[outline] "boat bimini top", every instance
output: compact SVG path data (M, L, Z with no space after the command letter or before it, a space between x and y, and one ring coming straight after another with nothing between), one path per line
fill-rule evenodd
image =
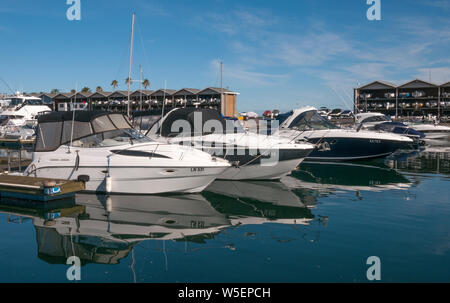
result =
M152 126L148 134L160 134L164 137L187 136L202 136L212 134L222 134L230 132L240 132L244 131L233 121L230 121L224 118L217 110L211 109L187 108L178 108L170 111L165 116Z
M76 111L74 112L54 112L39 116L38 121L37 135L35 148L35 152L47 152L56 150L61 146L91 136L113 131L133 129L127 118L122 113L113 113L101 111Z

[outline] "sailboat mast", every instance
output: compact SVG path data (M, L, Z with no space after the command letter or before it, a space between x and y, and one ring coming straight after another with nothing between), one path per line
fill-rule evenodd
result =
M132 79L132 61L133 49L134 29L135 17L135 13L133 13L132 16L132 27L131 32L130 51L129 69L128 86L128 91L127 110L127 114L129 118L130 116L130 94Z

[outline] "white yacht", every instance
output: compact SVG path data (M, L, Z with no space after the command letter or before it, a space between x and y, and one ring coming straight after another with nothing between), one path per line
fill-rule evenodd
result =
M407 136L411 138L420 144L419 140L423 139L425 138L425 134L416 130L401 122L396 122L392 121L391 117L381 113L373 112L369 112L367 113L360 113L355 116L355 126L360 129L380 131L389 132Z
M446 141L450 141L450 127L442 125L436 124L426 124L422 123L412 124L412 123L408 125L417 131L418 131L425 134L425 139L428 140Z
M1 103L2 107L7 108L7 110L14 110L18 109L23 106L28 105L44 105L41 98L33 96L26 96L20 93L21 92L16 92L16 94L7 98Z
M288 139L251 133L244 131L241 126L233 121L225 120L216 109L176 108L153 124L146 135L158 141L174 143L186 146L191 146L230 161L234 165L221 174L217 179L234 180L277 180L294 170L316 146L305 142L299 143L291 143ZM146 122L152 119L145 119Z
M285 137L294 142L301 142L305 140L318 146L307 158L309 160L342 161L357 160L384 157L398 150L412 148L414 141L410 138L401 135L390 133L349 129L343 129L331 123L320 115L314 107L303 107L278 116L280 123L279 129L273 133L281 137Z
M0 116L0 137L4 138L27 139L33 139L35 134L34 129L37 123L37 118L39 115L51 112L51 110L48 106L42 105L24 105L21 107L19 107L14 110L10 109L2 112Z
M98 111L82 111L78 112L55 112L40 116L37 131L36 143L32 161L24 174L30 176L66 179L72 180L77 179L86 181L86 191L126 194L153 194L179 192L188 193L200 192L231 165L228 162L192 148L160 143L151 140L133 129L124 115L117 113L110 113Z

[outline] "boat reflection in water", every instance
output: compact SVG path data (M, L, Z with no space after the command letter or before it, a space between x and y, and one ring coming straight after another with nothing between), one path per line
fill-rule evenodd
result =
M317 191L320 195L324 195L339 191L355 191L358 197L361 198L361 191L368 191L375 192L396 189L404 190L409 188L413 184L408 179L395 170L377 161L373 161L365 163L361 162L355 163L331 163L305 162L295 171L289 176L282 179L283 184L290 188L308 188Z
M85 213L75 217L66 217L53 221L51 226L42 218L35 218L33 223L36 228L39 256L47 261L52 262L56 259L56 263L65 262L67 257L77 255L82 261L109 264L115 264L125 257L135 245L145 240L176 240L186 238L196 238L208 237L229 225L229 221L212 207L201 195L166 196L136 196L118 195L108 196L100 195L82 194L76 196L76 203L85 207Z
M386 164L390 167L403 172L414 173L437 174L450 174L450 147L428 147L424 150L403 154L395 154L388 158L387 157Z
M314 204L310 201L316 201L309 199L304 201L297 195L280 182L252 181L219 181L215 180L207 189L204 195L215 209L229 217L231 225L258 224L270 223L291 224L301 224L306 225L315 218L310 209Z
M28 202L12 200L9 204L0 206L0 211L9 215L31 219L36 230L38 257L50 264L66 264L67 258L73 256L79 257L83 265L91 263L110 264L117 264L131 253L134 258L133 249L144 241L160 241L165 250L165 240L172 240L176 242L195 243L205 247L206 240L214 238L224 229L244 225L258 225L267 223L290 224L304 226L314 219L310 206L306 207L301 198L278 182L266 182L218 181L203 195L198 194L163 196L113 195L77 194L75 200L66 201L62 204L51 204L41 209L30 207ZM226 242L221 248L236 250L235 244ZM152 242L160 250L157 242Z

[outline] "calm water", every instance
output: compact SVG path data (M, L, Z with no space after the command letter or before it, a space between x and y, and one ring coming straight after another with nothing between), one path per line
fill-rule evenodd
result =
M82 282L339 282L366 281L367 261L368 256L378 256L381 260L381 281L441 281L450 282L450 149L440 148L370 162L347 164L303 164L298 171L278 182L239 182L217 181L201 195L168 196L156 197L77 195L76 200L32 209L21 207L19 202L0 201L0 282L66 282L67 257L75 255L82 260Z

